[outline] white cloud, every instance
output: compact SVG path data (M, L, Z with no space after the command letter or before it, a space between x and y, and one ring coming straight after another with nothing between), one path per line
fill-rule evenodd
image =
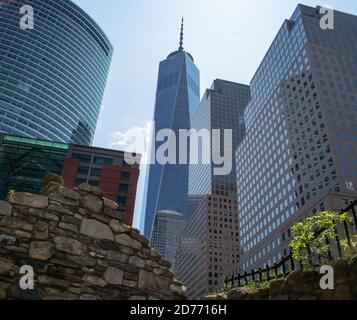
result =
M110 147L117 147L124 151L129 152L133 152L142 154L142 162L146 163L147 159L148 159L153 128L153 121L146 121L144 126L140 127L136 126L130 129L125 132L118 131L113 134L112 142L110 143Z

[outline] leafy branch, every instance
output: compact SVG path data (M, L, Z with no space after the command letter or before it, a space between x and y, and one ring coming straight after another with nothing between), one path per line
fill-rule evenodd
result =
M341 214L337 212L330 212L326 211L324 212L320 212L311 217L307 218L305 222L299 222L292 227L292 232L293 238L289 246L293 249L293 257L299 262L307 266L311 265L313 256L316 256L320 258L325 257L330 250L330 247L327 240L335 239L337 224L341 222L345 222L352 223L352 218L346 213Z

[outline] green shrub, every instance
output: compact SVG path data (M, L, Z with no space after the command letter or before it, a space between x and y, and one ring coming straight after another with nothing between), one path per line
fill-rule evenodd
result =
M248 290L254 290L264 288L268 288L270 284L271 280L267 281L268 280L265 280L261 282L259 281L252 281L248 283L248 284L243 287L244 288Z
M7 202L10 198L11 196L12 195L17 192L15 191L17 190L11 189L7 192L6 198L5 198Z
M357 254L357 235L354 235L350 237L350 243L349 245L348 240L343 240L341 241L341 245L342 253L343 257L348 258L352 257L353 255Z
M336 236L336 227L339 222L347 222L352 223L352 219L347 213L341 214L337 212L320 212L313 216L308 218L307 218L305 222L299 222L292 227L292 234L293 238L290 245L293 251L293 257L299 262L306 266L311 266L313 256L320 258L326 258L327 254L330 250L330 246L327 244L326 239L333 240ZM315 231L322 230L319 234Z

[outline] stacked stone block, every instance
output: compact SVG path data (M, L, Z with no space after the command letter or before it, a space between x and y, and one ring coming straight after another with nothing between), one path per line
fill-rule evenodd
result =
M120 299L131 300L164 299L186 299L186 288L176 279L169 262L162 260L158 252L149 247L149 241L136 229L122 224L123 215L117 204L103 197L103 193L99 188L85 184L73 189L65 188L61 177L53 175L45 177L42 195L23 193L12 193L7 201L0 201L0 299L42 299L97 300L101 299L112 300ZM23 275L19 273L20 268L25 265L33 267L35 286L33 290L23 290L19 285L19 280Z

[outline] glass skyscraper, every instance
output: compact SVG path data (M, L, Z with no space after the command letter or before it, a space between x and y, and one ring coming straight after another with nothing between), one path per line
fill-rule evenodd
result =
M195 298L205 296L210 290L223 287L223 281L225 277L239 261L239 245L236 184L236 172L234 162L234 151L243 139L245 134L244 111L250 99L250 86L219 79L215 79L210 88L204 94L192 123L192 127L198 131L205 130L220 130L220 145L216 147L211 140L203 144L202 154L207 154L212 160L212 153L223 154L225 145L230 148L229 160L232 164L231 171L225 175L215 175L214 170L216 166L213 162L207 163L191 164L189 170L189 217L179 240L176 267L176 272L178 277L188 289L188 298ZM224 130L232 130L232 145L228 146L228 141L224 141Z
M186 221L184 216L178 213L161 211L161 212L156 213L155 218L154 225L152 233L151 242L151 246L157 250L162 256L172 264L171 268L175 273L177 270L176 259L177 250L178 252L179 237L185 226Z
M179 129L191 129L191 120L196 111L199 102L200 94L200 82L199 71L195 64L192 56L183 49L182 42L183 32L181 32L181 40L179 49L168 56L165 60L160 63L157 87L154 119L155 123L155 135L162 129L171 129L179 138ZM188 176L188 165L182 164L178 164L179 154L177 149L176 156L176 164L170 164L162 165L156 162L150 165L147 182L144 203L145 220L144 223L144 235L150 239L155 218L155 214L161 211L170 212L174 212L185 216L187 212ZM155 142L153 149L155 153L163 142Z
M96 127L113 50L109 41L97 24L82 10L69 0L17 0L3 2L0 8L0 132L29 137L68 143L73 143L87 145L91 144ZM34 29L21 30L20 25L20 8L25 5L32 5L34 12Z
M238 210L242 253L240 264L240 271L255 269L273 264L289 253L289 243L291 239L291 226L316 211L337 210L346 207L346 202L357 198L357 59L356 16L334 11L334 29L323 30L320 25L323 16L319 7L315 8L299 5L290 19L285 21L251 82L252 99L246 109L245 116L247 133L236 154Z
M226 142L224 140L224 130L232 130L232 135L231 158L232 168L229 174L225 175L214 175L214 168L217 167L213 162L206 164L205 163L191 164L189 168L189 195L194 196L212 194L224 196L236 196L236 170L235 166L234 153L238 145L243 139L245 134L244 111L251 97L250 92L250 87L246 85L220 79L213 80L211 88L206 90L200 103L197 111L192 122L192 128L198 131L203 130L220 130L220 146L213 145L213 138L209 143L202 151L202 154L207 154L207 158L212 159L212 153L223 154ZM201 149L197 151L201 153Z

